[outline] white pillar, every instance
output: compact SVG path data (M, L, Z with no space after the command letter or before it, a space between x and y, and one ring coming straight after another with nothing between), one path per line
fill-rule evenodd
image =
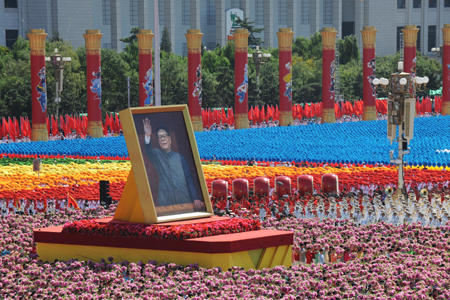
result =
M216 0L216 41L219 45L224 46L226 43L226 35L225 30L226 32L225 25L225 0Z
M122 38L121 33L121 27L120 0L110 0L110 20L111 28L111 48L117 50L117 52L121 52L122 49L120 40L118 39Z
M148 14L149 10L148 1L146 0L138 0L138 25L140 29L148 29L149 27L149 18Z
M297 10L298 12L297 6L299 1L295 0L288 0L287 3L287 13L288 11L287 20L287 26L288 28L292 28L292 31L296 32L297 30L297 21L298 17Z
M273 15L274 7L273 8L274 1L272 0L264 0L264 26L265 30L263 31L264 35L264 47L274 46L273 42L274 34L274 19Z
M191 29L200 29L200 0L190 0L191 20L190 25Z

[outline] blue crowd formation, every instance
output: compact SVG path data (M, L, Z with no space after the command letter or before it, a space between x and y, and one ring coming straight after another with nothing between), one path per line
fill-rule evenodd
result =
M394 141L391 145L387 137L387 121L369 121L329 124L316 124L304 126L272 127L241 130L233 130L202 132L197 132L195 135L201 159L234 160L241 161L252 160L273 162L274 161L293 161L297 162L306 161L316 163L390 164L389 151L397 149L399 145ZM79 140L58 140L46 142L12 143L0 143L0 154L43 155L61 155L87 157L105 157L128 158L128 153L124 137L119 137ZM439 116L428 118L415 118L414 137L410 144L411 152L404 157L408 165L450 166L450 116Z

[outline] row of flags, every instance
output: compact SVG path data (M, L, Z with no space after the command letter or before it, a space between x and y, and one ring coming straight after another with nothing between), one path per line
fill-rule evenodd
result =
M203 127L209 127L214 124L223 124L234 125L234 114L232 108L208 108L202 110ZM260 106L250 107L248 113L248 118L253 124L271 120L275 121L279 119L280 111L277 105ZM315 117L322 117L322 101L317 103L295 104L292 107L292 113L293 119L301 119L305 117L309 119ZM339 119L345 115L350 116L354 115L363 116L364 108L363 100L355 100L353 103L349 101L335 102L335 110L336 118ZM416 111L417 115L434 112L441 113L442 98L436 95L433 106L433 100L428 97L416 98ZM375 99L375 105L376 111L382 115L387 115L387 99Z
M57 135L62 130L66 135L74 131L81 136L87 136L88 119L86 115L80 116L73 116L65 114L64 118L61 114L59 125L54 116L47 117L47 127L49 135ZM1 137L7 137L8 135L15 141L19 136L26 137L30 137L31 133L30 119L21 116L19 120L15 117L2 118L0 131ZM235 122L233 108L212 108L202 109L202 115L203 127L209 127L214 124L224 124L233 125ZM250 107L248 114L248 118L253 124L271 120L275 121L279 120L280 112L278 105L265 105L261 106ZM292 115L294 120L297 119L318 117L322 117L322 102L316 103L294 104L292 108ZM363 116L363 100L357 100L352 103L348 101L336 102L335 107L336 118L339 119L345 115L351 116L354 115ZM440 96L435 96L434 101L428 97L416 98L416 111L417 115L421 115L434 112L441 113L442 100ZM106 136L109 130L117 133L123 128L117 113L107 113L105 121L103 125L103 132ZM384 116L387 112L387 99L376 99L376 111Z
M65 114L65 116L59 115L59 125L55 116L47 117L47 126L48 134L57 135L61 129L65 136L74 131L81 136L87 136L88 119L86 115L80 116L73 116ZM31 137L31 125L28 117L20 117L20 121L15 117L12 118L8 117L7 118L3 117L1 122L1 126L0 130L1 138L10 136L15 142L18 137ZM117 133L122 129L122 125L117 114L113 113L109 114L107 112L105 122L102 124L104 136L108 134L108 129Z

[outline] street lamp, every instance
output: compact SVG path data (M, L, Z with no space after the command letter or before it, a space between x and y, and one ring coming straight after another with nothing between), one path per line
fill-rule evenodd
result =
M70 63L71 61L71 57L63 57L58 53L58 49L56 47L55 50L55 54L50 57L46 57L45 60L47 61L51 61L55 72L56 91L55 92L55 102L57 103L56 120L59 124L58 116L59 112L59 103L61 102L60 93L62 92L63 88L63 75L64 67L65 63Z
M248 54L248 58L253 58L253 62L255 66L256 72L256 82L259 88L259 81L260 67L267 61L268 61L271 56L271 54L267 53L263 53L259 50L259 46L256 46L256 51L252 54Z
M398 66L399 72L390 75L390 80L383 78L374 78L373 83L379 91L388 93L388 123L387 136L391 143L396 138L398 125L398 157L394 159L394 150L390 150L391 163L398 164L398 188L401 189L404 187L403 170L403 161L404 155L409 153L408 145L413 136L413 132L415 112L415 103L414 94L417 90L421 92L425 91L426 85L429 81L428 77L411 76L411 74L403 72L403 62L399 61Z
M439 47L433 47L431 50L431 52L435 55L437 55L440 59L443 55L443 47L441 46Z

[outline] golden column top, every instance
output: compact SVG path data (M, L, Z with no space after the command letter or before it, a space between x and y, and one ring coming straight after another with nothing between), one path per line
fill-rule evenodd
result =
M138 48L144 50L151 50L153 47L153 39L154 35L152 32L152 30L143 29L138 31L140 32L137 34L136 35L138 43Z
M417 43L417 34L419 30L416 25L406 25L402 30L403 34L404 46L407 47L416 47Z
M188 54L189 53L199 53L200 50L201 52L201 48L202 38L203 34L200 29L189 29L191 30L187 30L187 34L185 34L187 41Z
M443 39L444 45L449 46L450 46L450 24L444 24L444 27L442 28L443 34Z
M291 28L280 28L278 33L277 31L278 41L279 51L287 51L292 50L293 37L294 33Z
M334 27L324 27L320 32L322 39L323 50L333 50L335 49L336 37L337 32Z
M250 34L249 34L247 29L235 29L233 35L235 45L235 49L238 48L248 48L248 38Z
M374 48L376 40L376 35L377 31L374 26L364 26L362 31L361 32L362 36L363 48Z
M85 45L87 50L100 50L101 48L101 39L103 35L103 34L100 33L100 30L86 30L86 34L83 34L83 35L85 39Z
M34 50L43 51L45 56L45 41L48 34L47 33L46 34L44 29L30 29L30 33L27 33L27 38L28 36L30 46L30 50Z

